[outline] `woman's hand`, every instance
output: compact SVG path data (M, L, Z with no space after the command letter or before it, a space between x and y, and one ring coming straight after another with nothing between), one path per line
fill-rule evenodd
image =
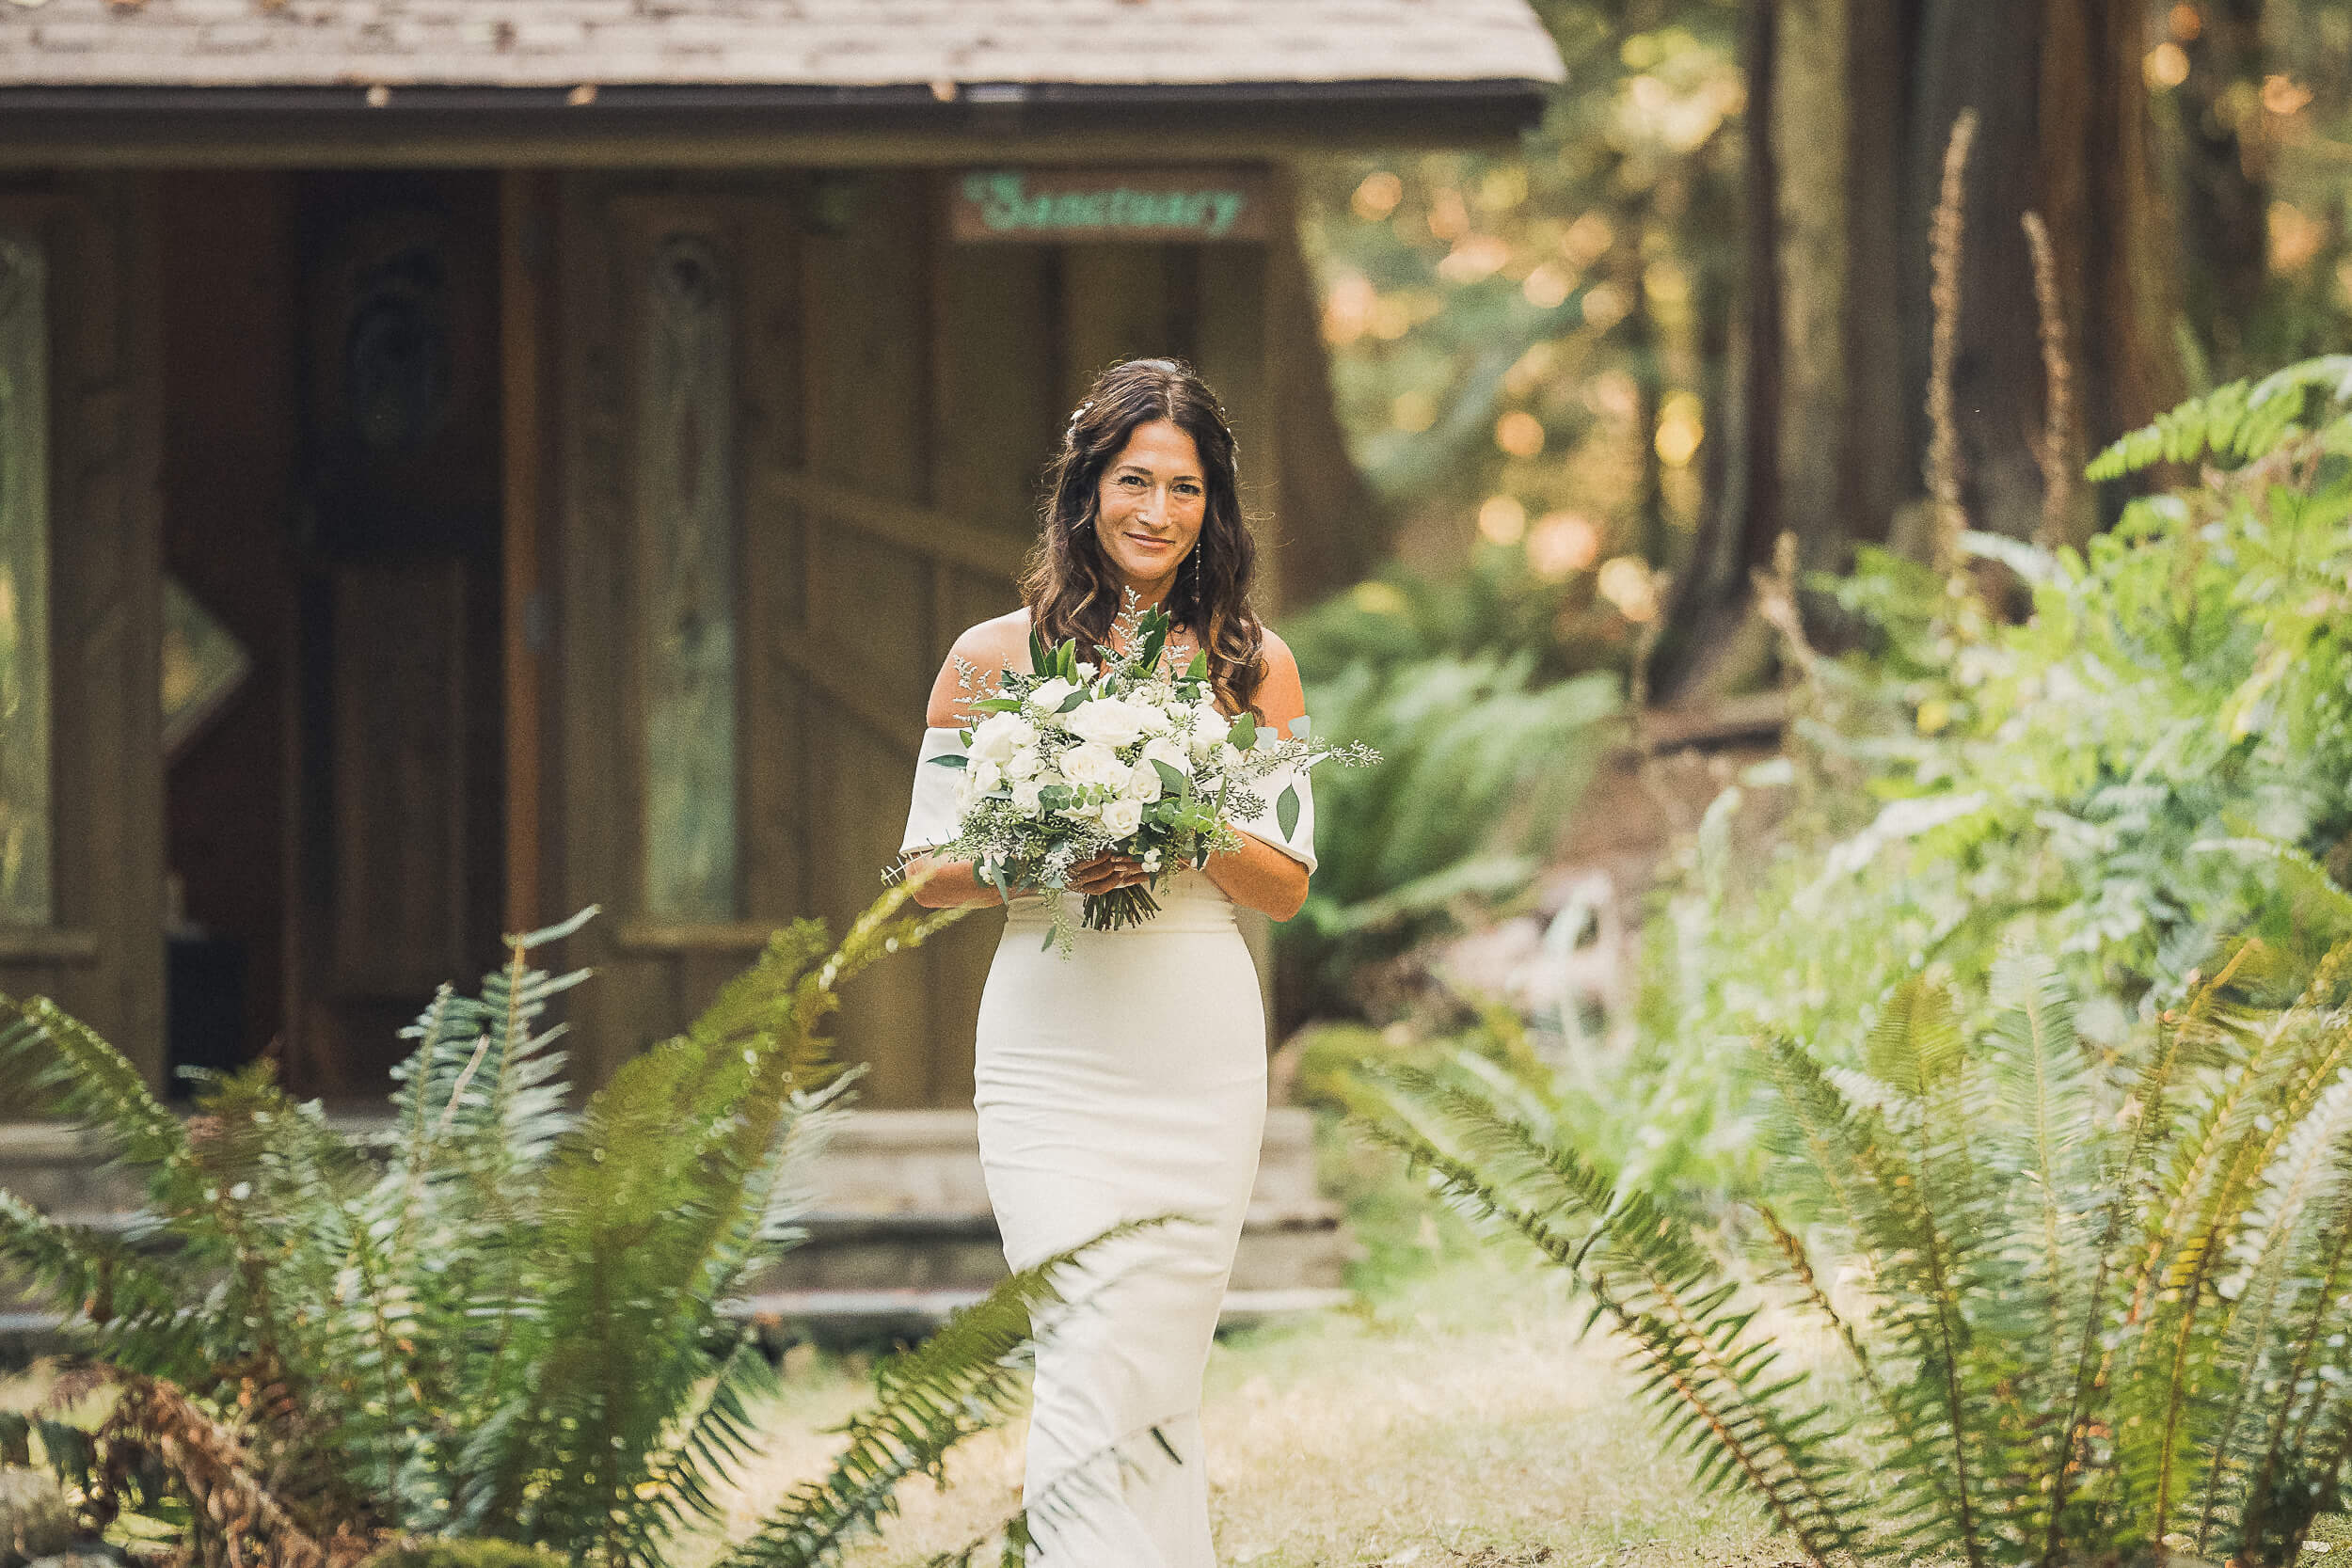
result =
M1073 890L1088 895L1098 895L1121 888L1141 885L1150 880L1136 857L1108 852L1074 865L1070 872L1067 885Z

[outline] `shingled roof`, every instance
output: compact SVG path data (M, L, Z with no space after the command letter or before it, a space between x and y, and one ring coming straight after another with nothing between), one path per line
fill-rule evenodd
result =
M859 88L1008 84L1186 85L1550 82L1562 77L1560 56L1525 0L0 0L0 87L312 88L357 85L431 87L742 87Z

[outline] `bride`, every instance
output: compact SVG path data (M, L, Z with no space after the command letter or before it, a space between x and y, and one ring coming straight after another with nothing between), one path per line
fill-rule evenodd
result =
M1017 1270L1085 1243L1120 1221L1186 1216L1096 1251L1065 1293L1082 1301L1040 1340L1025 1484L1038 1563L1062 1568L1215 1568L1198 1408L1203 1370L1254 1180L1265 1109L1265 1031L1258 977L1233 916L1236 905L1287 920L1301 907L1314 863L1309 785L1303 770L1262 788L1269 800L1293 783L1304 806L1289 836L1268 816L1238 822L1243 847L1166 881L1157 916L1131 930L1080 930L1071 958L1042 948L1050 916L1041 896L1014 895L977 1014L976 1076L981 1161L1008 1260ZM1032 625L1049 646L1074 636L1082 652L1111 641L1125 593L1173 619L1168 657L1181 666L1204 649L1222 706L1286 731L1305 708L1295 660L1248 605L1255 550L1238 502L1233 437L1216 397L1187 365L1144 358L1106 370L1073 418L1050 473L1041 533L1022 583L1025 609L965 631L937 678L922 760L961 747L960 729L973 721L961 671L1026 670ZM903 852L924 851L954 835L952 769L920 765ZM910 861L918 900L934 907L1000 901L969 863L936 863ZM1114 853L1077 866L1072 886L1094 895L1148 880L1136 860Z

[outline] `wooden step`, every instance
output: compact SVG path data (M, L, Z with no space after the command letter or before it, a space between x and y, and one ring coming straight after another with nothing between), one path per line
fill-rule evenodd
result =
M842 1113L811 1172L812 1196L804 1243L755 1282L747 1313L839 1335L882 1323L892 1334L917 1332L961 1303L977 1298L1007 1273L979 1166L976 1116L968 1110L852 1111ZM1270 1112L1257 1179L1235 1261L1227 1312L1233 1322L1317 1307L1345 1297L1341 1288L1352 1246L1338 1209L1316 1190L1312 1119L1302 1109L1278 1108ZM129 1174L106 1164L103 1141L75 1129L42 1123L0 1123L0 1187L59 1217L112 1228L135 1224L141 1193ZM56 1320L41 1304L0 1290L0 1338L22 1352L52 1337ZM337 1116L336 1126L364 1145L380 1147L393 1132L387 1117Z

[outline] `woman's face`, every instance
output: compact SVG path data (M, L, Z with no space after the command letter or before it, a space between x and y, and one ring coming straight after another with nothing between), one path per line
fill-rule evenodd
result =
M1107 465L1100 480L1095 526L1098 544L1125 582L1149 603L1164 595L1202 531L1207 504L1206 483L1197 446L1191 436L1172 421L1158 419L1136 426L1125 447Z

